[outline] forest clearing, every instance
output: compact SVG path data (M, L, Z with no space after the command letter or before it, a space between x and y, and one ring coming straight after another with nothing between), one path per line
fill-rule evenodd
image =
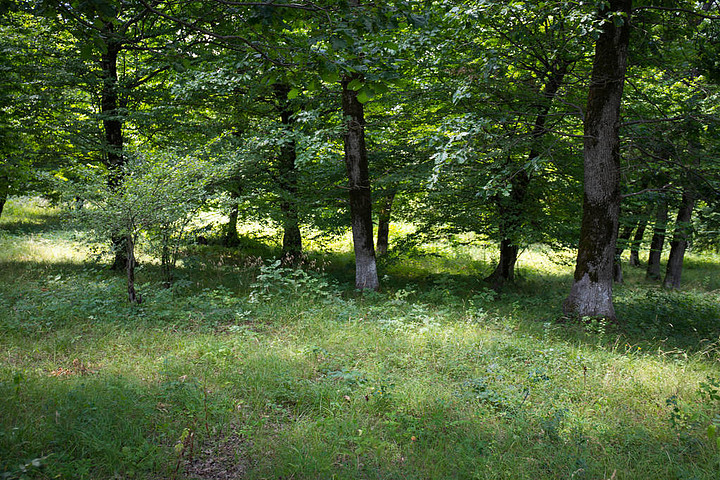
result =
M172 289L164 288L159 264L141 255L138 289L146 299L139 305L127 303L124 277L101 267L79 231L58 210L24 198L10 202L0 222L0 463L5 478L186 478L190 479L263 478L527 478L652 478L713 479L720 473L720 449L714 427L720 419L720 321L718 255L690 255L686 261L685 288L671 292L645 280L643 269L627 268L625 283L615 290L620 327L600 321L576 322L562 317L560 306L571 280L572 262L532 248L521 256L518 285L498 295L479 278L493 267L492 254L475 247L437 245L382 265L384 289L362 294L352 288L352 261L347 242L337 241L337 251L309 252L304 270L285 269L271 261L279 243L246 247L250 254L210 245L190 248Z
M526 479L530 480L719 479L720 470L720 0L462 0L0 0L0 480L49 479L221 480L226 479Z

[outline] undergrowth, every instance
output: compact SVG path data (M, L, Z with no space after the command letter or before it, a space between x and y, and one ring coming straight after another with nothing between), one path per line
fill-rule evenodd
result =
M347 259L311 253L300 270L273 260L211 246L188 249L173 289L164 288L154 264L147 260L138 274L138 288L146 299L140 306L125 303L123 279L107 272L78 240L82 232L68 231L49 208L12 206L0 223L0 478L138 478L142 479L299 478L436 478L711 479L720 476L720 373L718 347L720 310L710 277L717 263L692 256L684 276L690 289L670 293L644 281L641 271L630 269L616 296L619 326L592 319L573 323L561 318L559 307L569 287L570 266L544 261L541 250L520 258L518 283L498 295L479 279L491 266L492 253L463 252L436 262L431 254L385 264L382 292L359 295L347 280Z

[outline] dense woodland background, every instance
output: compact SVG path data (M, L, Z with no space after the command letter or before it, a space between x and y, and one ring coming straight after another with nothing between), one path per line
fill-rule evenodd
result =
M230 0L6 1L0 1L0 238L2 351L0 461L3 478L617 478L713 478L720 473L717 342L720 337L717 270L720 245L720 94L720 2L710 1L374 2L246 2Z

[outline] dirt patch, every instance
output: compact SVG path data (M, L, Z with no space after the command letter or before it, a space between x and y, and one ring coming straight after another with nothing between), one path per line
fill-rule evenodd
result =
M232 480L244 478L248 467L246 452L249 443L237 431L231 431L229 434L206 440L193 457L185 462L185 473L190 478L200 480Z

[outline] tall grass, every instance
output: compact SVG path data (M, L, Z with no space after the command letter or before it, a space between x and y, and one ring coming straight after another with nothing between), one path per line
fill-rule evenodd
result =
M464 478L711 479L720 476L720 450L707 428L720 420L720 373L718 345L720 309L712 273L717 266L715 256L690 256L685 274L688 290L667 293L644 281L642 272L627 268L625 285L617 289L617 307L623 322L621 328L601 322L571 323L560 316L559 305L567 291L572 266L549 259L554 253L537 249L522 255L519 284L498 296L479 280L491 266L493 251L429 246L426 253L443 253L444 257L416 256L385 264L384 291L360 296L348 286L345 257L317 256L314 267L298 272L213 246L191 250L174 289L163 289L150 262L138 276L146 302L128 306L123 296L123 279L104 270L54 210L13 204L0 223L0 471L7 478L249 478L328 478L427 479Z

